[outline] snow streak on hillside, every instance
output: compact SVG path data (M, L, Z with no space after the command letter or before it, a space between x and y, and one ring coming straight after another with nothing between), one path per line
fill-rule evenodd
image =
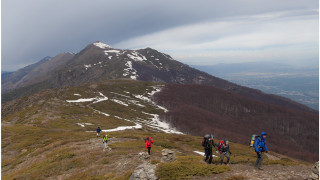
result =
M137 106L140 108L146 108L144 104L148 104L153 107L162 111L167 112L168 110L162 106L158 105L152 100L152 96L156 93L161 91L162 86L153 86L146 89L145 93L141 94L133 94L127 91L123 94L112 92L108 92L112 97L109 98L100 92L98 92L99 96L91 98L84 98L73 100L66 100L67 102L72 103L86 103L90 102L94 104L105 101L112 103L116 103L121 105L129 110L136 111L133 107ZM176 130L172 127L167 122L161 121L158 114L153 114L145 112L147 109L145 111L141 111L141 113L148 116L150 118L145 119L138 117L129 120L115 115L115 118L131 122L135 124L134 126L120 126L114 129L110 129L102 130L105 132L119 131L129 129L138 129L143 127L141 126L146 126L162 132L168 133L183 134L183 133ZM92 108L89 103L87 106L92 109L96 112L105 116L109 117L111 115L102 111ZM76 123L81 126L85 128L85 124L81 123ZM78 93L77 96L83 96ZM133 96L128 96L129 93Z
M90 102L95 101L92 103L97 103L103 101L108 100L108 97L104 96L101 92L98 92L100 96L99 98L99 96L92 98L82 98L75 100L66 100L67 102L72 103L86 102ZM77 94L77 96L82 96L79 94Z

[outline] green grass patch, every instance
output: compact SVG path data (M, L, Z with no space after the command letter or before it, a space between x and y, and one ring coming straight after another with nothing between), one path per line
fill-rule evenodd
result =
M164 163L159 164L157 169L156 172L157 176L161 179L181 179L190 178L194 176L207 176L209 175L222 173L227 171L230 170L230 166L223 166L209 165L203 162L202 161L202 157L194 156L179 156L176 162Z

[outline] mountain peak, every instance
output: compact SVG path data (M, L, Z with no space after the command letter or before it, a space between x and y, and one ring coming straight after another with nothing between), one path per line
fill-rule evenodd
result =
M102 49L111 48L113 48L111 46L100 41L97 41L92 44Z

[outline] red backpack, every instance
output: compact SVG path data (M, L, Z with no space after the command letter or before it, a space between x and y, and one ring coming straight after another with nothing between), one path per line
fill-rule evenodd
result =
M218 150L221 154L221 147L223 143L224 145L224 140L220 140L222 141L219 141Z

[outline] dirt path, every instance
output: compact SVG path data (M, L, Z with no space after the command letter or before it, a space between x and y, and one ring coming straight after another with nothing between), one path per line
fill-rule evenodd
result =
M216 179L220 180L227 179L237 179L268 180L302 180L307 179L310 177L311 173L311 167L307 166L300 165L294 166L272 165L269 165L263 166L264 170L263 171L255 169L252 165L246 164L237 164L233 165L229 165L231 166L231 170L227 172L220 174L214 175L207 177L197 177L192 179L199 179L205 179L203 180Z

